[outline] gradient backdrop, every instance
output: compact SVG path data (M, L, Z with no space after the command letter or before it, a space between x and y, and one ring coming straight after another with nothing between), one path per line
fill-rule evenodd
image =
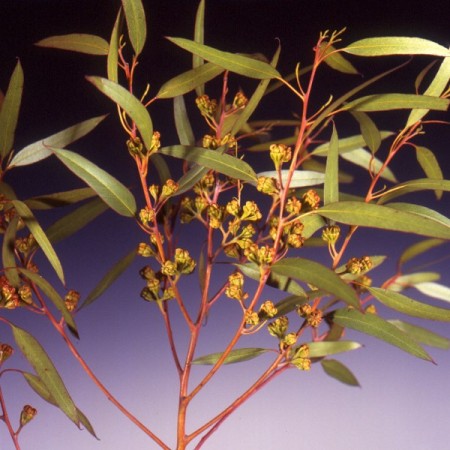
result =
M210 450L248 449L371 450L447 450L450 416L450 353L430 349L437 365L419 360L376 340L350 332L347 337L364 343L364 348L337 358L351 368L363 387L353 389L330 379L317 364L308 373L291 370L260 391L221 426L204 448ZM17 149L87 118L107 112L112 116L88 137L71 147L110 171L127 185L137 185L111 103L83 80L86 74L105 75L103 58L32 47L32 43L51 35L78 32L98 34L108 39L120 1L52 0L0 1L0 89L5 90L18 56L25 72L25 88L16 144ZM328 1L208 0L206 18L206 43L229 51L274 53L277 37L282 43L281 73L290 73L298 61L308 65L319 31L347 27L345 42L377 35L415 35L449 45L448 20L450 9L446 2ZM154 306L139 299L142 283L136 271L148 261L138 260L103 297L76 317L82 339L76 344L97 375L134 414L173 446L178 383L172 362L165 357L168 351L163 325ZM47 349L80 409L89 417L101 441L97 441L70 423L61 412L37 398L19 376L8 374L0 379L11 416L18 417L22 405L29 402L40 410L37 418L25 428L21 440L23 450L123 450L154 449L155 445L118 412L97 389L72 358L58 336L44 321L23 311L2 312L16 324L28 327ZM68 285L87 295L113 262L129 251L143 238L136 227L130 227L128 221L108 211L77 237L56 246L66 271ZM149 80L155 92L162 82L188 68L190 57L161 38L165 35L191 37L197 1L146 1L149 37L138 78L143 84ZM191 408L190 425L195 426L221 409L253 380L268 360L262 358L239 365L225 367L212 385L207 388ZM19 198L81 186L76 178L50 158L34 167L17 170L8 181L16 188ZM383 281L394 269L396 256L416 238L402 234L389 235L372 231L361 234L351 248L356 253L379 254L382 248L390 250L387 262L374 273L375 284ZM226 298L209 319L212 333L200 343L199 354L221 350L227 337L229 324L239 311L231 301ZM447 179L450 175L449 129L429 127L426 144L437 153ZM161 130L165 146L175 142L171 114L171 102L159 103L151 110L155 128ZM441 258L442 283L450 284L447 245L412 263L419 265ZM412 157L393 166L400 181L422 176ZM290 95L269 107L286 118L298 109ZM321 79L325 98L337 88L332 86L336 79L348 79L325 70ZM414 78L405 79L403 75L392 78L395 88L412 91ZM188 238L193 249L198 248L195 226L190 226L182 238ZM0 447L5 450L13 447L3 425L0 429ZM249 338L245 345L273 346L274 340L265 335L260 342ZM17 353L8 365L29 369L25 360ZM196 277L191 277L186 288L192 292L192 303L196 302ZM8 327L0 328L1 342L12 342ZM448 194L437 208L448 215L450 210ZM435 330L450 337L448 325L433 324ZM388 125L394 130L400 127L403 116L398 116ZM187 333L181 326L176 337L183 341ZM419 58L415 73L429 61ZM431 194L420 198L434 207ZM373 60L378 71L385 64ZM52 223L51 214L42 223ZM347 130L339 128L341 137Z

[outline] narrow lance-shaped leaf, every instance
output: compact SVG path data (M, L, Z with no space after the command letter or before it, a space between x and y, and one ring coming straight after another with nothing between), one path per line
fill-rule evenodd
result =
M325 59L324 57L324 62L330 67L335 70L343 73L355 75L359 74L358 70L339 52L331 45L327 43L323 43L321 47L326 46L326 49L324 53Z
M364 314L355 309L350 310L346 309L340 309L335 312L333 320L337 324L363 333L375 337L401 349L404 351L424 360L432 361L432 359L422 347L407 334L375 314L368 313Z
M350 386L360 386L358 381L351 371L343 364L339 361L332 359L326 359L321 361L321 365L327 375L341 382Z
M9 223L4 234L2 246L2 261L4 273L11 284L17 289L20 285L20 279L17 272L16 268L16 262L15 255L14 251L17 228L19 218L16 214Z
M450 310L429 305L412 299L400 293L389 290L369 287L368 289L371 294L386 306L407 315L424 319L445 322L450 322Z
M409 212L374 204L370 204L362 202L346 201L342 201L319 208L316 212L322 216L348 225L363 226L410 233L432 237L446 239L450 239L450 226L439 222L433 219Z
M31 373L26 372L22 372L25 379L31 388L43 399L54 406L58 407L57 403L46 386L39 377ZM92 436L97 437L95 433L94 429L85 415L76 407L77 417L75 421L75 425L79 427L80 422L89 432Z
M443 174L439 164L433 152L425 147L420 146L416 146L416 157L418 162L428 178L435 179L444 179ZM438 200L442 198L443 192L442 190L436 190L435 193L436 197Z
M414 272L396 277L394 282L390 283L387 288L388 289L396 292L400 292L413 286L419 283L440 280L440 274L436 272Z
M379 148L381 144L382 139L381 134L377 127L371 118L366 114L362 112L358 111L352 111L351 114L357 121L360 127L361 134L366 144L369 148L372 153L375 154Z
M435 333L422 327L398 320L389 320L389 322L412 337L416 341L422 344L433 347L437 348L446 349L450 349L450 339L446 338Z
M110 40L107 61L107 69L108 79L114 82L118 83L118 54L119 48L120 32L123 18L122 9L120 9L117 16L111 35Z
M53 36L43 39L35 43L36 46L43 47L53 48L83 53L93 55L107 55L109 50L109 45L107 41L99 36L88 34L79 34L76 33L72 34Z
M32 212L26 204L18 200L12 200L11 202L19 215L23 220L53 268L63 284L65 283L62 265L54 249L45 233L37 221Z
M416 179L401 183L386 191L384 193L378 201L380 205L400 196L413 192L425 190L435 190L450 191L450 180L438 180L426 178L424 179Z
M192 53L225 69L238 74L252 78L260 79L277 78L281 78L279 72L266 62L260 61L250 57L223 51L183 38L168 37L169 40L178 46Z
M239 179L245 181L256 181L256 175L250 165L244 161L240 159L227 154L222 154L219 152L199 147L194 147L178 145L159 148L159 153L193 162L202 166L207 167L232 178Z
M45 295L55 306L59 310L70 330L74 335L74 336L78 338L78 333L76 324L73 317L67 308L64 301L58 293L48 281L38 274L27 269L18 268L19 272L21 273L32 282L38 286L39 288Z
M83 121L52 135L28 145L15 154L10 163L9 167L29 165L44 159L51 155L52 151L50 147L65 147L84 136L94 129L99 123L105 119L106 115L102 115Z
M205 0L200 0L196 13L195 23L194 28L194 41L200 44L204 44L204 28L205 6ZM193 54L192 59L192 66L194 69L201 66L204 62L203 58L202 58L195 54ZM204 85L202 84L196 87L196 93L198 97L204 94Z
M368 57L394 55L429 55L441 57L446 57L450 56L450 50L432 41L421 38L413 37L377 37L373 38L367 38L356 41L341 50L355 55Z
M96 76L88 76L87 79L99 90L122 108L129 117L133 120L141 135L143 141L146 148L150 149L152 145L153 125L149 114L147 110L140 100L134 96L127 90L120 85L110 80Z
M60 376L52 362L43 348L37 340L30 334L24 330L11 324L13 335L16 342L21 351L24 355L48 390L55 402L57 407L61 409L71 420L79 426L79 420L76 407Z
M97 285L88 295L81 306L77 309L79 310L91 304L105 292L111 285L131 264L134 260L137 254L136 249L134 249L126 255L114 264L114 265L103 277Z
M83 188L79 188L67 191L34 197L24 200L24 202L31 210L46 210L71 205L76 203L96 196L95 191L88 187Z
M24 79L23 71L19 60L18 61L13 72L5 95L2 104L0 112L0 155L2 159L9 153L13 146L15 132L17 124L23 91Z
M175 125L177 132L178 137L180 144L194 146L195 144L195 138L189 119L186 108L185 102L183 96L178 96L174 98L173 102Z
M436 222L450 227L450 219L442 214L432 209L425 206L410 203L402 202L389 202L386 206L397 210L409 212L413 214L421 216Z
M335 296L353 307L359 308L359 300L354 290L344 282L331 270L321 264L314 261L302 258L285 258L273 264L271 269L274 273L301 280L324 290L330 294Z
M431 297L448 302L450 302L450 287L446 286L439 283L431 282L421 282L423 283L418 283L413 286L420 292Z
M321 172L306 170L295 170L292 175L291 180L290 178L289 188L296 188L319 185L324 183L325 179L325 175ZM272 171L267 171L261 172L256 175L259 177L270 177L278 179L278 172L274 170ZM280 172L282 181L285 186L287 182L289 175L289 170L281 170Z
M131 43L136 55L140 54L145 44L147 31L146 26L146 22L145 11L141 0L122 0L122 4L127 24L128 32Z
M426 239L414 244L410 246L404 250L399 259L399 266L401 266L412 259L427 251L432 249L445 243L447 241L440 239Z
M136 210L136 202L131 192L120 182L105 171L82 156L70 151L62 149L52 149L58 159L76 175L92 188L104 202L119 214L129 217L134 217Z
M325 205L339 201L339 193L338 172L339 168L338 164L339 148L339 138L334 123L333 124L332 133L327 156L326 165L324 187L324 195L323 200Z
M236 349L231 351L225 359L223 364L228 364L241 362L250 360L255 358L265 353L271 351L263 348L242 348L240 349ZM214 353L197 358L192 361L192 364L201 365L213 365L219 360L223 353L219 352L220 353Z
M357 342L353 341L338 341L334 342L330 341L319 341L315 342L311 342L307 343L309 351L309 358L318 358L340 353L346 352L361 348L361 344Z

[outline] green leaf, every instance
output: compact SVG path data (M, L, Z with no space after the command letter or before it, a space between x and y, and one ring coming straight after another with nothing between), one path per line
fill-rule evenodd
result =
M159 153L170 156L183 159L214 170L218 172L233 178L245 181L256 181L256 175L250 165L244 161L240 159L227 154L221 154L220 152L199 147L186 146L180 145L164 147L159 149Z
M377 315L369 313L364 314L355 309L340 309L335 312L333 321L339 325L352 329L377 338L397 347L410 354L425 360L433 361L429 354L407 334L397 328L397 327L386 321Z
M114 264L114 265L103 277L97 285L88 295L81 306L77 309L79 310L91 304L105 292L112 284L131 264L134 260L136 255L136 249L134 249L126 255Z
M412 287L416 284L431 281L435 281L440 279L440 274L435 272L417 272L403 275L397 277L394 282L389 284L388 289L396 292L400 292L405 289Z
M15 244L17 228L19 218L16 214L10 221L4 233L3 241L2 246L2 261L4 273L10 283L17 289L20 285L20 279L18 273L16 269L15 248Z
M450 302L450 288L441 284L433 282L422 282L414 285L413 287L420 291L420 292L433 298L445 301Z
M31 388L43 399L49 403L53 405L58 407L57 403L51 394L47 387L39 377L31 373L26 372L22 371L23 376ZM74 422L77 427L79 427L79 423L83 424L86 429L90 432L90 434L97 438L97 437L93 428L86 416L77 408L77 420Z
M120 33L123 17L122 13L122 9L120 9L117 16L111 35L110 40L107 61L107 69L108 79L118 84L118 53L119 49Z
M276 274L272 272L266 282L268 286L293 294L298 297L306 297L304 289L297 283L291 278L284 276ZM259 281L261 276L260 268L254 263L239 264L233 264L240 269L244 275L254 280Z
M370 117L366 113L356 111L352 111L351 114L357 121L360 127L361 134L367 146L374 155L379 148L381 144L382 139L381 134L377 127Z
M417 160L428 178L433 179L444 179L442 171L438 162L435 156L432 151L424 147L420 146L415 146ZM436 190L435 193L436 197L438 200L442 198L443 192L442 190Z
M441 224L445 224L446 226L450 226L450 219L443 215L425 206L408 203L398 202L391 202L385 205L396 210L405 211L425 217L435 221Z
M231 351L222 364L229 364L241 362L253 359L265 353L271 351L263 348L243 348L237 349ZM192 364L201 365L213 365L219 360L223 353L219 352L220 353L214 353L197 358L192 361Z
M359 308L359 300L354 290L344 282L331 270L321 264L314 261L302 258L285 258L272 265L271 270L276 274L283 275L291 278L295 278L311 284L342 300L349 305Z
M67 150L61 149L52 149L58 159L76 175L92 188L104 202L119 214L129 217L134 217L136 210L136 203L134 197L128 189L116 179L106 172L85 158L77 154Z
M141 0L122 0L122 4L128 29L128 34L136 56L140 54L145 44L147 31L146 28L146 20L144 8Z
M94 129L107 115L102 115L83 121L52 135L28 145L19 151L12 159L9 165L9 167L29 165L44 159L51 155L52 151L50 147L65 147L84 136Z
M349 225L370 227L403 232L445 239L450 239L450 226L429 218L413 213L399 210L385 206L352 201L342 201L319 208L316 212L322 216L335 221Z
M194 166L187 171L178 181L179 187L175 195L180 195L188 191L207 174L210 169L200 166Z
M447 86L450 78L450 58L444 58L439 69L429 87L425 90L424 95L429 95L439 97L443 93ZM427 109L419 110L421 109L418 109L411 111L407 121L406 127L410 126L420 120L428 113Z
M46 210L71 205L76 203L96 196L95 191L88 187L84 188L80 188L62 192L34 197L23 201L30 209L39 210Z
M54 400L57 407L60 408L79 428L79 419L77 413L77 409L60 376L52 362L43 348L35 338L25 330L11 324L13 335L16 343L25 357L34 369L36 373L47 389Z
M78 208L60 219L47 228L46 233L49 240L53 244L65 239L73 235L92 221L109 208L101 199L96 198L90 202Z
M450 339L441 336L422 327L415 325L410 324L399 320L389 320L389 322L407 334L416 341L422 344L433 347L437 348L446 349L450 349Z
M404 314L414 317L430 320L445 322L450 322L450 310L429 305L412 299L400 293L385 289L369 287L369 292L383 304L388 307Z
M158 172L158 176L162 185L169 179L171 179L171 176L169 168L163 157L157 153L153 153L150 157L150 160L153 165L157 171Z
M360 40L354 42L342 50L342 51L359 56L366 56L371 57L376 56L399 55L429 55L441 57L446 57L450 56L450 50L434 42L425 39L414 37L376 37L374 38L367 38Z
M220 75L224 70L223 68L212 63L208 63L187 71L169 80L163 84L156 95L156 98L162 99L171 98L183 95L189 92Z
M414 244L410 246L405 250L404 250L399 259L399 267L405 263L431 249L441 245L445 243L445 240L437 239L426 239Z
M183 96L179 96L174 98L174 113L175 125L177 132L178 137L180 144L194 146L195 144L195 138L189 119L186 108L185 102Z
M289 188L297 188L322 184L325 182L325 175L320 172L305 170L295 170L293 174L289 184ZM270 177L278 179L278 172L274 170L272 171L266 171L258 173L256 177ZM280 170L282 182L286 186L290 170Z
M18 61L12 74L9 85L3 100L0 112L0 155L2 159L9 153L13 146L16 127L17 125L23 90L24 80L24 76L20 61Z
M319 358L327 356L350 351L361 348L361 344L357 342L353 341L319 341L315 342L308 342L307 345L309 349L309 358Z
M188 51L229 71L251 78L262 79L281 78L279 72L267 63L247 56L221 51L205 45L183 38L168 37L169 40L176 45Z
M383 255L371 255L367 257L369 257L372 264L370 268L363 270L357 274L348 273L347 271L346 264L344 264L335 269L335 271L343 280L350 281L356 280L362 275L364 275L373 270L379 266L385 261L387 257Z
M26 204L18 200L12 200L11 202L19 215L23 220L53 268L63 284L65 284L63 270L61 263L47 236L37 221L32 212Z
M48 281L38 274L27 269L18 268L19 272L21 273L32 282L38 286L45 295L55 306L59 310L70 330L77 338L79 338L76 324L71 313L68 311L64 301L58 293Z
M341 110L352 110L368 112L379 111L387 111L399 109L417 109L415 108L446 111L450 103L450 100L426 95L407 94L399 93L392 93L387 94L373 94L356 99L346 104Z
M99 36L88 34L79 34L76 33L72 34L53 36L43 39L35 43L36 46L42 47L53 48L83 53L93 55L108 55L109 49L109 45L107 41Z
M338 361L333 359L326 359L321 361L322 367L327 375L345 384L352 386L360 386L359 382L353 374L345 365Z
M377 173L381 170L383 166L383 162L373 156L373 154L366 150L362 148L358 148L347 152L341 153L341 157L346 160L358 166L362 167L368 171L370 168L371 173ZM398 182L396 177L392 171L389 167L385 167L381 174L381 178L383 178L394 183Z
M339 138L334 123L333 124L332 133L327 154L324 187L324 192L323 201L325 205L339 201L339 188L338 175L339 167L338 163L339 151Z
M425 190L437 190L450 191L450 180L439 180L433 179L426 178L422 179L416 179L401 183L386 191L383 195L379 200L378 203L381 204L385 203L395 198L409 193L414 192Z
M323 218L317 215L311 215L307 216L303 216L301 221L304 227L302 231L302 237L308 240L315 232L324 227L326 223ZM305 245L309 244L306 240Z
M200 44L204 44L204 28L205 6L205 0L200 0L196 13L195 23L194 30L194 41ZM195 54L193 54L192 63L194 69L201 66L204 62L203 58L202 58ZM204 94L204 87L205 86L201 85L196 88L196 93L198 97Z
M148 150L151 149L153 132L153 125L149 114L147 110L140 100L120 85L110 80L96 76L88 76L87 79L89 81L98 89L123 109L125 112L134 122L139 131L145 146Z
M324 61L328 66L337 71L348 74L354 75L360 74L357 70L347 59L343 57L341 53L335 50L337 49L327 43L323 43L322 46L326 46L325 50L324 55L325 56Z

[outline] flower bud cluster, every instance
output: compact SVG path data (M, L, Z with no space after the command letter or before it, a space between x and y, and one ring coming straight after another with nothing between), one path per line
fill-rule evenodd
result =
M311 361L309 357L309 349L307 345L303 344L296 349L291 359L291 363L295 366L300 370L306 370L304 371L310 370L311 366Z
M327 242L328 244L333 245L336 243L339 238L340 234L340 227L337 225L332 225L324 228L321 236L323 241Z
M283 144L272 144L269 148L270 151L269 154L274 164L276 170L280 169L283 163L286 163L290 161L292 157L292 153L291 148Z
M0 364L1 364L5 361L10 357L11 357L14 352L14 351L13 347L8 344L4 343L0 344Z
M257 180L256 189L260 192L267 195L271 195L274 196L279 194L279 190L277 186L276 181L274 178L270 177L260 176Z
M228 298L235 299L241 302L245 301L248 297L248 294L244 290L244 277L242 273L238 272L233 272L228 278L228 285L225 291L225 294Z
M172 287L162 288L165 280L163 275L161 272L155 273L149 266L145 266L140 272L141 277L146 280L146 287L142 290L140 295L144 300L149 301L165 301L174 298L174 293Z
M322 321L323 316L323 312L319 309L313 309L310 304L305 304L299 307L298 306L297 312L300 316L305 318L307 323L311 326L311 327L316 328L319 326Z
M78 305L80 297L80 293L74 290L69 290L69 292L65 295L64 302L68 311L71 312L75 311Z
M259 246L255 243L250 243L244 250L244 255L251 261L255 263L259 266L265 266L269 265L273 262L276 255L275 248L271 247L267 245Z
M202 116L203 116L207 118L212 119L214 115L217 110L217 101L214 99L210 99L208 95L204 94L196 98L196 104Z
M20 306L21 299L15 287L11 285L6 276L0 276L0 307L7 309L14 309Z
M142 140L138 137L134 137L129 139L126 143L128 151L132 157L138 156L141 160L148 159L149 156L158 151L161 145L160 138L160 134L158 131L154 131L152 137L150 147L149 149L145 148Z
M304 194L303 193L302 200L303 206L305 207L306 211L311 210L315 210L319 208L321 199L320 198L320 197L315 190L311 189Z
M17 238L15 241L15 249L20 253L25 256L31 251L36 244L36 240L32 234L27 235L29 236Z
M356 258L354 257L349 260L346 265L346 268L347 272L353 275L358 275L363 273L371 269L373 264L372 263L369 256L365 256L361 258Z
M35 417L37 413L37 409L36 409L29 405L25 405L22 410L20 416L20 426L23 427Z

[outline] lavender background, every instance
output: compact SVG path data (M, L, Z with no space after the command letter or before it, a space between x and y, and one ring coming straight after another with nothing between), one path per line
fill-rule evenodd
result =
M365 348L337 357L354 372L363 387L349 388L327 377L317 364L310 372L289 371L263 389L226 421L203 448L210 450L241 449L378 449L447 449L450 414L450 362L448 352L429 350L438 366L414 358L386 344L349 331L348 338L362 342ZM72 147L128 184L137 184L111 104L83 80L86 74L104 75L104 59L33 47L32 43L50 35L80 32L99 34L109 40L119 1L17 0L0 3L0 86L4 91L18 56L25 71L25 88L16 144L16 149L82 120L107 112L113 113L95 132ZM293 1L211 0L207 3L206 43L230 51L274 53L277 37L282 43L281 73L291 72L297 60L308 65L319 30L347 28L344 43L375 35L415 35L449 45L447 2L435 2L432 8L421 2ZM139 259L101 299L75 317L82 337L76 344L96 374L138 418L157 432L170 445L174 445L173 433L176 415L177 379L173 363L165 357L168 349L163 325L154 306L138 298L142 283L136 272L147 262ZM37 398L17 375L2 376L2 388L12 418L18 416L22 404L32 403L40 413L21 435L22 448L37 450L60 449L152 449L157 447L112 407L79 367L54 331L42 320L23 311L3 312L7 318L29 329L43 343L63 377L77 405L90 419L101 441L75 428L61 412ZM76 288L85 296L96 284L108 266L140 242L143 236L124 219L108 211L78 236L56 246L67 275L68 286ZM164 35L191 37L197 1L146 1L149 36L138 79L143 84L149 80L155 92L163 81L189 67L189 56L163 39ZM265 357L242 364L226 367L193 405L189 421L193 427L217 412L243 390L264 367ZM34 192L46 193L80 186L78 180L51 158L34 167L17 170L10 179L21 199ZM356 254L360 246L369 254L379 254L380 248L390 248L388 261L373 276L379 284L394 270L396 256L416 238L404 234L391 235L370 231L358 238L352 248ZM215 334L202 340L198 354L221 350L237 307L226 298L208 320ZM447 179L449 175L449 128L431 126L424 141L436 152ZM162 132L164 146L174 142L170 101L158 104L151 112L155 127ZM400 180L421 176L413 155L393 165ZM448 245L414 261L410 267L448 256ZM289 95L284 104L273 104L288 118L297 106ZM397 88L411 89L414 82L399 75L392 79ZM0 428L0 441L4 449L13 448L4 426ZM448 258L441 263L442 282L450 285ZM320 82L332 91L335 74L328 70ZM29 370L25 360L17 352L10 364ZM195 248L199 246L191 227L183 237ZM435 330L450 338L449 325L431 324ZM7 328L0 328L1 342L13 342ZM436 208L449 215L449 195ZM195 303L196 277L190 278L188 288ZM270 347L274 341L267 335L255 344ZM435 208L432 194L420 198ZM370 62L379 70L397 60L388 63ZM182 342L187 331L180 326L177 336ZM53 220L52 214L41 219L44 226ZM418 57L417 68L429 61ZM425 297L411 293L418 301ZM250 339L242 345L255 345ZM400 128L400 121L389 126Z

